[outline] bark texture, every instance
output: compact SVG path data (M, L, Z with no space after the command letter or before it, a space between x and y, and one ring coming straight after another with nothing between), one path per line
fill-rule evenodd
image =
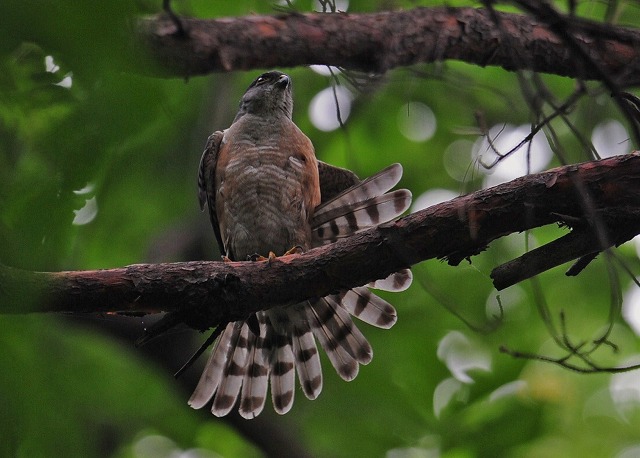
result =
M640 81L640 31L564 16L563 32L569 27L573 45L580 47L583 52L578 53L541 20L524 15L503 13L473 8L417 8L406 11L394 11L369 14L294 14L214 19L180 18L185 33L179 33L177 24L165 16L151 17L139 20L136 29L141 52L150 53L159 64L155 73L172 77L187 77L215 72L320 64L338 66L353 70L381 73L396 67L453 59L483 66L499 66L509 70L528 70L584 79L601 79L603 72L621 87L637 85Z

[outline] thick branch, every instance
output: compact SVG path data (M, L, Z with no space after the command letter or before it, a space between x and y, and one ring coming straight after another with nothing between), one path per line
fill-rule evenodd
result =
M592 227L585 230L577 229L552 242L528 252L513 260L496 267L491 273L491 277L497 290L502 290L519 282L530 278L550 269L580 257L580 263L576 264L570 268L566 275L575 277L599 253L606 249L629 240L640 232L640 214L639 221L630 221L628 226L620 228L612 228L609 235L616 235L603 245Z
M417 8L412 10L362 14L294 14L274 16L254 16L208 20L189 18L181 19L187 36L177 34L177 25L168 18L156 17L139 20L137 30L143 51L148 52L161 64L157 70L168 76L188 77L212 72L323 64L364 71L383 72L396 67L452 59L480 65L500 66L509 70L529 70L585 79L599 79L603 71L621 86L637 85L640 78L640 31L571 18L573 36L589 58L598 63L598 68L572 56L566 45L544 23L524 15L497 13L500 24L496 25L487 10L470 8Z
M256 310L297 302L363 284L424 260L434 258L448 258L452 265L481 251L493 240L508 234L560 221L570 221L582 231L590 227L606 228L609 232L606 243L618 243L615 228L624 228L624 237L631 237L630 227L640 232L640 152L628 155L554 169L460 197L405 217L399 220L299 255L276 259L272 262L194 262L132 266L108 270L48 273L22 271L5 267L0 267L0 313L18 313L51 311L90 312L150 312L182 310L201 318L208 326L222 319L239 319ZM575 257L585 254L577 249Z

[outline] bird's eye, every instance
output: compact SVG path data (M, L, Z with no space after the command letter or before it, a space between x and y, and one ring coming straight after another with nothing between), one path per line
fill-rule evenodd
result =
M262 77L258 77L256 81L256 84L260 84L264 82L265 80L265 78L261 76Z

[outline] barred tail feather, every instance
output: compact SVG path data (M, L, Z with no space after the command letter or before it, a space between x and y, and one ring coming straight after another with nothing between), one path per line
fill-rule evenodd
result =
M317 398L321 391L323 386L322 371L318 352L315 340L308 322L305 320L295 322L293 341L293 348L295 357L297 374L303 391L306 397L312 400Z
M358 375L359 365L355 358L345 350L340 341L340 335L336 336L331 330L334 326L328 325L334 318L334 313L324 297L309 304L307 311L307 316L312 329L315 336L326 353L330 361L340 377L347 381L353 380Z
M290 410L293 404L295 383L294 360L294 355L292 349L291 335L275 334L273 337L273 347L270 378L272 400L275 411L280 414L285 414Z
M400 292L406 290L411 285L413 278L412 273L410 269L404 269L390 275L386 278L369 283L367 286L371 288L391 292Z
M311 223L313 241L313 246L318 246L334 242L338 239L389 221L397 217L406 211L411 203L412 196L409 190L401 189L389 192L399 181L402 175L402 168L400 164L393 164L375 175L347 189L337 196L315 208Z
M352 315L369 324L380 328L387 329L391 328L397 320L397 316L395 308L385 300L372 293L365 287L356 287L344 293L341 303L346 310Z
M369 199L374 196L378 196L382 195L395 186L401 178L403 170L401 165L397 163L391 165L374 175L347 189L332 199L319 206L315 209L314 216L321 217L324 213L339 207L349 206Z
M242 417L248 419L254 418L260 414L264 407L267 395L270 366L269 362L270 358L270 347L267 346L266 338L267 332L267 320L265 312L257 312L260 334L256 337L251 331L249 334L249 352L246 370L244 375L239 412Z
M213 401L211 410L213 414L219 417L227 415L231 410L235 404L239 395L246 368L248 354L249 336L250 331L248 326L245 321L234 323L234 329L230 344L230 348L234 350L228 353L227 363L223 370L222 378L219 384Z
M376 196L362 202L338 207L319 215L315 214L312 220L312 232L314 239L314 246L326 244L334 242L338 239L391 220L407 210L411 202L411 193L407 190L401 189L380 196Z
M369 343L362 333L354 324L348 312L344 309L340 303L340 297L329 296L325 298L326 302L333 314L333 319L327 322L327 326L342 346L358 363L366 365L370 362L373 356L373 352Z
M205 366L205 368L195 389L187 404L196 409L204 407L212 398L223 376L223 371L228 359L229 354L231 350L230 343L235 330L234 323L229 323L218 339Z

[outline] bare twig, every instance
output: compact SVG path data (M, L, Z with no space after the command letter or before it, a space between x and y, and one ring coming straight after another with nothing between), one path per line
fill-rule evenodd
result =
M640 131L637 125L633 120L633 113L629 106L620 99L622 85L615 76L606 68L602 64L600 60L594 59L588 45L577 40L575 34L576 30L576 18L572 16L564 16L558 12L546 1L514 0L521 8L545 23L554 34L561 38L571 52L576 58L571 60L578 66L580 72L587 68L597 75L594 79L601 81L607 87L623 115L630 120L630 126L636 144L640 144Z
M608 367L599 365L587 358L580 359L587 364L580 366L569 361L570 355L556 358L548 356L526 352L511 350L505 346L501 346L500 351L513 357L521 359L537 360L548 363L552 363L573 371L586 374L605 373L617 373L628 372L640 369L640 364L617 367Z

